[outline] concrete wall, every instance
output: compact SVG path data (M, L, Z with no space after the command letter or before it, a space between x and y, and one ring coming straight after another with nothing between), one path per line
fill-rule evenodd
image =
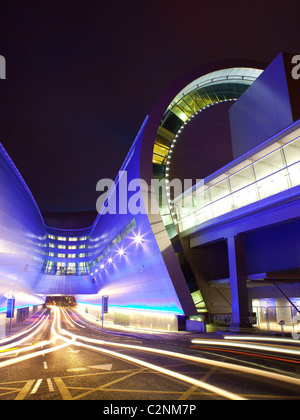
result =
M175 315L160 312L137 310L128 310L121 308L116 308L110 307L108 313L104 315L104 327L115 326L138 329L149 329L167 331L178 331L181 327L180 319ZM81 304L77 306L77 311L88 319L97 320L98 325L101 329L102 323L102 305L93 305Z

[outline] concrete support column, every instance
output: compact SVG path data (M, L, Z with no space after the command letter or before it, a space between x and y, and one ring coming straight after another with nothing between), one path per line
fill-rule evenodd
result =
M251 326L249 321L248 294L246 283L245 263L244 254L244 235L239 235L235 236L227 237L228 253L229 269L231 293L232 313L232 322L231 327L239 329L240 327Z

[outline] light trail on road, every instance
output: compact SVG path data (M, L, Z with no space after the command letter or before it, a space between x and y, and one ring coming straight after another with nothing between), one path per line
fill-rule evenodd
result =
M64 340L63 344L53 347L49 349L44 349L40 351L35 351L39 347L43 347L46 345L52 344L57 338L55 332L50 340L43 340L38 342L33 345L28 346L3 353L3 356L7 357L8 356L17 353L29 351L33 351L32 353L26 355L13 358L0 362L0 368L6 367L32 358L58 350L69 345L72 340ZM30 334L23 339L16 342L13 342L10 346L23 343L25 341L27 341L33 337L44 328L48 320L49 316L46 317L44 316L38 324L31 328L35 328L33 333ZM56 320L56 313L54 313L54 323ZM1 351L2 349L7 346L0 347Z
M300 387L300 379L295 377L271 372L265 370L247 367L231 363L227 363L215 360L211 360L189 355L169 351L165 350L133 345L131 344L124 344L89 338L82 336L76 335L65 330L61 330L61 333L69 336L75 340L79 340L100 345L105 345L137 350L139 351L143 351L155 354L163 355L203 364L205 365L216 366L224 369L231 370L265 379L291 384L291 385ZM206 342L210 342L210 340L206 340Z
M201 344L207 346L217 346L241 348L249 350L257 350L271 352L296 356L300 356L300 349L290 348L275 347L268 345L255 344L249 343L231 342L227 340L211 340L195 339L191 340L192 344Z
M14 347L14 349L0 354L0 358L4 356L18 352L29 352L29 354L16 357L0 362L0 368L11 365L36 357L60 350L71 345L84 348L130 362L143 367L202 389L227 399L236 400L246 400L243 397L227 390L207 383L189 376L160 366L127 354L119 352L106 347L114 347L115 349L132 350L140 352L146 352L150 354L175 358L190 362L222 369L257 378L268 379L272 383L279 382L295 386L300 387L300 378L293 376L271 372L267 370L248 367L242 365L205 358L177 352L139 345L106 341L102 339L90 338L87 336L79 335L62 328L61 323L61 314L68 329L85 328L85 326L73 320L69 312L65 309L60 309L55 306L52 310L54 314L51 326L51 336L49 340L43 340L22 348L15 348L17 343L21 343L31 338L43 329L49 321L49 314L47 317L43 316L36 326L31 328L30 331L35 330L23 338L8 345ZM289 350L299 352L299 349L288 349L279 347L249 343L231 342L226 339L222 345L230 346L245 345L256 348L262 349L266 348L272 352L280 350L284 351ZM193 342L208 346L215 345L216 341L220 344L221 340L193 340ZM9 350L7 345L0 347L0 350ZM42 350L36 351L38 347L43 347ZM59 345L55 345L56 341L60 341ZM44 348L46 346L52 346L48 348Z
M281 338L275 337L247 336L237 336L231 335L233 336L224 336L223 338L226 340L233 340L252 341L260 341L276 343L276 342L280 343L291 344L295 345L300 344L300 340L296 340L291 338Z
M43 315L35 324L26 330L22 330L21 332L11 335L8 337L0 339L0 346L2 350L3 348L2 343L6 343L12 341L13 341L19 337L26 334L32 330L36 328L42 322L46 315Z
M3 346L0 347L0 352L4 352L5 350L5 356L13 354L17 352L21 352L30 350L33 348L30 346L25 347L21 348L16 348L14 347L18 346L34 337L46 324L48 320L49 316L44 316L38 324L34 326L34 331L30 334L26 335L25 337L21 339L16 341L12 341L10 344ZM16 336L24 335L24 331L23 334L17 334ZM13 345L14 349L9 350ZM44 342L39 342L41 343L36 343L36 346L37 345ZM1 354L0 357L2 356Z
M193 378L186 375L181 374L162 367L136 358L128 355L117 353L117 352L100 347L98 347L76 341L79 339L83 341L93 342L99 344L109 344L103 340L90 339L80 336L71 333L61 328L60 323L60 316L58 316L58 328L61 334L66 334L72 336L72 344L77 346L86 348L125 360L144 367L158 372L174 378L182 380L182 381L198 387L231 400L246 400L246 399L236 394L230 392L218 387L211 385L199 380ZM142 349L138 346L122 345L118 343L108 343L111 345L116 345L117 347L134 348L138 350ZM57 337L65 339L64 335L60 335L56 333ZM156 353L155 348L147 351L152 351L152 353ZM174 357L170 351L168 355L172 355Z

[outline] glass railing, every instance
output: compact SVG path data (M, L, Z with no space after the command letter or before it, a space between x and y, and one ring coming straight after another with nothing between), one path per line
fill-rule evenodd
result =
M300 184L300 136L282 145L283 141L275 143L244 161L233 167L224 168L224 173L216 178L195 186L191 192L182 197L177 198L174 202L174 207L176 215L178 229L181 232L210 220L289 189Z

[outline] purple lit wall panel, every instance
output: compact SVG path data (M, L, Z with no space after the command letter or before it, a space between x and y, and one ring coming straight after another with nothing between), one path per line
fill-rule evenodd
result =
M109 306L118 306L124 308L155 310L183 314L183 310L158 246L150 225L147 214L128 214L105 214L99 216L91 232L91 244L100 243L103 250L134 217L137 227L111 249L109 253L93 268L94 273L99 289L99 297L90 299L86 296L78 296L77 300L85 302L101 303L101 295L109 295ZM140 177L140 147L145 125L144 123L129 153L121 170L127 171L128 183L132 180ZM137 234L142 235L142 243L138 244L133 241ZM122 247L125 251L125 255L118 255L117 250ZM128 193L128 201L137 192L136 191ZM117 206L119 203L119 184L117 189ZM109 258L113 259L112 263L107 262ZM101 264L105 264L105 268L101 268ZM97 253L101 254L99 247ZM128 162L128 156L132 157Z
M266 69L229 110L232 140L234 159L242 155L285 128L293 122L293 118L283 57L281 52Z
M265 272L279 271L298 268L300 267L300 235L300 221L296 221L264 229L260 231L247 234L245 242L246 270L248 274L255 274Z
M42 275L41 279L35 288L35 292L38 293L50 295L74 295L79 293L86 294L90 294L97 293L98 289L97 289L95 284L89 275L85 276L86 275L75 276L77 275Z
M43 299L34 295L32 291L39 277L44 258L41 247L39 246L41 239L45 234L44 224L38 209L26 185L12 162L0 143L0 283L1 309L6 308L6 299L13 294L16 299L16 306L33 305L42 303Z

